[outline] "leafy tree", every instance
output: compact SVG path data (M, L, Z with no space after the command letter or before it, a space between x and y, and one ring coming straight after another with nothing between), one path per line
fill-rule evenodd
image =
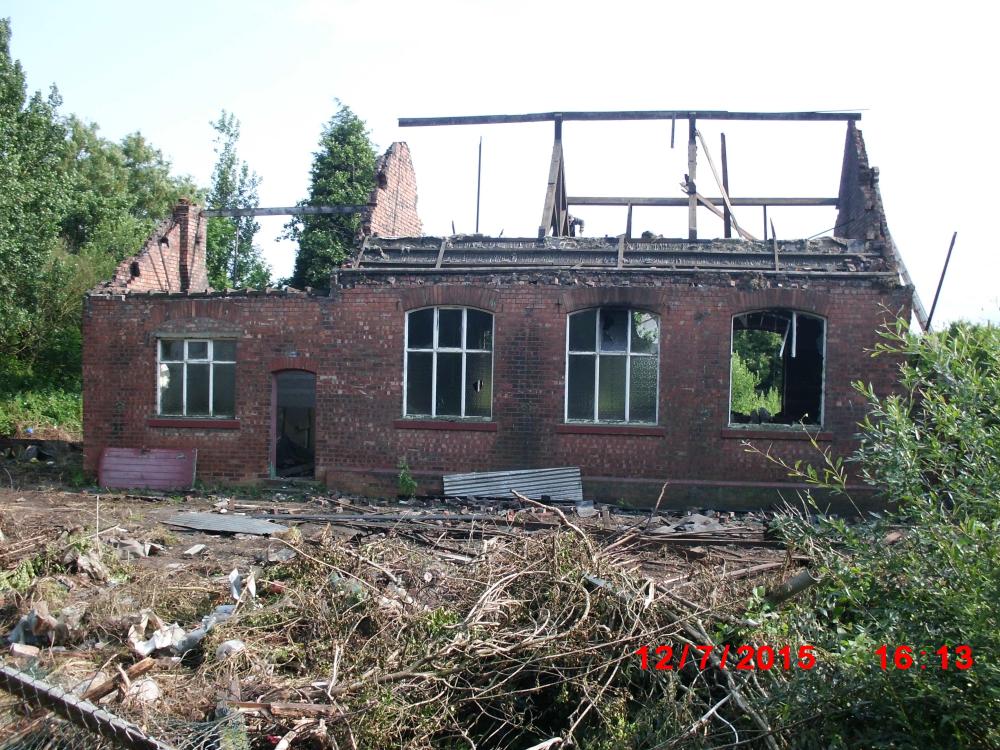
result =
M24 333L31 323L30 311L35 307L35 294L42 275L45 259L58 243L60 220L68 198L68 187L59 168L65 147L65 129L56 114L61 101L54 86L46 98L39 91L28 97L23 69L10 55L11 28L9 19L0 19L0 270L0 355L10 356L25 351Z
M772 714L772 725L794 726L796 747L1000 748L1000 614L1000 360L1000 328L959 323L947 331L920 336L906 334L907 321L900 321L875 352L901 361L901 392L881 398L860 382L855 388L869 402L869 416L860 424L863 440L855 458L862 477L895 503L895 509L857 525L823 514L813 501L818 523L794 516L783 519L786 537L809 554L820 583L785 609L761 603L750 615L764 624L763 632L742 635L769 642L813 644L819 658L814 671L767 672L770 696L762 708ZM825 451L823 470L778 460L790 474L822 488L846 492L845 464ZM964 669L959 645L970 646L974 665ZM878 648L888 646L883 670ZM947 646L947 669L940 647Z
M213 217L208 220L207 233L207 264L210 284L217 288L252 287L266 286L270 280L270 269L261 256L261 251L254 243L254 237L261 227L252 217ZM247 163L239 159L236 148L240 133L240 124L234 115L223 110L218 120L211 124L217 133L215 151L217 155L208 201L209 208L256 208L259 204L257 189L260 182L259 176L250 170Z
M375 185L375 167L376 155L364 122L346 106L338 102L340 108L324 128L313 160L309 197L299 204L305 206L366 204ZM298 287L326 287L331 274L353 249L360 226L360 217L356 215L302 215L286 224L287 237L298 241L299 247L291 284Z
M773 416L781 411L781 399L776 389L772 387L764 391L761 387L761 378L755 371L750 368L737 350L732 352L732 378L731 382L732 394L732 411L740 414L749 415L762 408L767 410L768 414Z

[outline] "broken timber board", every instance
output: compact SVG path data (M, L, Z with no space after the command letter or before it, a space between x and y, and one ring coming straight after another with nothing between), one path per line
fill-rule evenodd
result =
M550 498L555 501L564 500L576 502L583 502L582 480L579 467L556 468L502 471L444 475L443 480L444 495L454 497L472 496L513 497L512 489L532 499Z
M154 448L144 449L107 447L101 454L98 473L99 486L111 488L145 488L167 490L188 489L193 486L196 472L197 449L166 449Z
M175 515L165 520L167 524L203 531L234 534L239 533L257 535L273 535L287 531L288 527L268 521L227 514L204 513L200 512L188 512Z

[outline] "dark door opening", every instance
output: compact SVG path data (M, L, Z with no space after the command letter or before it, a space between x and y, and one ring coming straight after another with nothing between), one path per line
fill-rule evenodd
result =
M276 400L274 434L274 459L275 475L279 477L292 477L313 478L315 470L315 374L303 371L286 371L275 374L275 394Z

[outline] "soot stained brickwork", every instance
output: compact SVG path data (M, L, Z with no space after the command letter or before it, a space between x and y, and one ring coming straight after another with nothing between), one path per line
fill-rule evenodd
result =
M198 447L198 477L207 482L250 482L270 478L275 463L275 373L300 369L315 374L315 476L335 489L394 495L398 462L405 459L424 491L440 491L441 473L580 465L588 497L651 504L667 480L669 505L755 506L795 494L784 471L745 451L746 439L789 460L817 458L804 432L771 424L730 426L730 351L734 315L775 308L818 316L826 322L822 424L811 433L837 456L851 452L865 405L850 384L861 379L883 394L896 388L896 361L870 357L879 327L898 315L909 317L914 290L901 281L889 251L878 197L858 134L852 128L847 146L856 150L841 187L845 210L864 231L842 239L778 244L783 266L774 268L774 247L750 243L666 241L630 250L617 269L600 243L473 238L465 241L426 238L377 240L375 227L385 228L397 195L412 189L412 215L404 221L415 221L415 183L408 151L395 144L381 162L385 185L377 189L366 246L332 278L329 293L310 294L288 290L231 293L203 291L203 221L196 207L184 204L135 259L122 264L113 280L88 295L84 320L84 433L86 470L94 473L104 447ZM569 424L565 418L567 315L597 307L629 308L655 314L660 322L656 424ZM404 333L407 312L431 306L470 307L494 315L492 418L464 420L404 418ZM158 415L157 341L177 338L226 340L236 342L235 415L215 418ZM153 269L172 260L178 271L153 284ZM456 261L432 249L461 246Z

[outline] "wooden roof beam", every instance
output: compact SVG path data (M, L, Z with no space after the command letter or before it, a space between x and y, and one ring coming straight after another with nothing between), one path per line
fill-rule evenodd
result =
M443 117L399 118L398 127L505 124L518 123L549 122L559 119L563 121L615 121L697 119L710 120L785 121L856 121L862 118L861 112L736 112L709 110L650 110L646 111L617 111L603 112L595 111L535 113L508 115L480 115Z

